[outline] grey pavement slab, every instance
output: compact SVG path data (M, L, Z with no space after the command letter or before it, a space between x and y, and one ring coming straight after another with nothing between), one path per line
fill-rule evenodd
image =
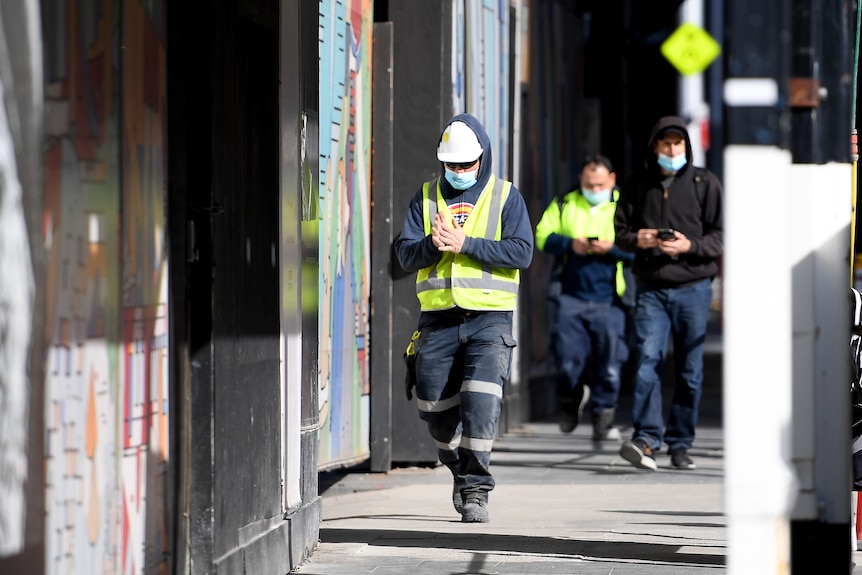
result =
M442 466L396 468L385 474L354 471L326 473L321 483L323 510L319 545L305 562L294 571L299 575L395 574L426 575L474 574L493 575L573 574L650 575L714 574L727 571L726 523L723 511L723 465L722 430L717 426L701 427L691 455L699 467L691 472L672 469L666 455L658 454L659 471L636 470L618 455L619 442L594 443L589 438L589 425L582 423L571 436L560 433L555 423L529 423L496 440L491 464L497 484L490 498L490 522L486 524L463 524L451 504L451 474ZM854 552L853 561L862 564L862 553Z
M496 440L491 466L498 484L490 497L491 522L487 524L462 524L451 504L451 475L442 466L397 468L387 473L345 472L324 487L320 544L296 573L307 575L368 573L457 574L612 573L619 575L642 573L670 574L719 572L725 569L725 525L721 509L722 461L720 429L703 430L692 453L700 467L691 473L672 470L666 457L659 457L659 472L636 470L617 455L618 442L593 443L589 438L589 425L583 424L571 435L561 434L553 423L530 423Z

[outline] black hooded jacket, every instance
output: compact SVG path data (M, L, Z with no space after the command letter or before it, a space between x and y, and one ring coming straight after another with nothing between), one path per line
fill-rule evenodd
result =
M691 284L707 278L713 278L718 272L718 259L723 251L723 189L717 177L705 168L695 169L692 165L691 141L684 120L675 116L665 116L658 121L651 132L645 155L645 166L627 177L623 184L615 218L616 242L621 249L636 253L632 271L639 280L654 287L677 287ZM676 174L666 191L663 185L664 175L658 165L653 145L659 133L670 127L682 133L685 139L687 163ZM672 228L684 234L691 242L691 250L674 258L661 252L658 248L637 249L637 232L645 228ZM704 180L702 193L698 193L695 177L699 171Z

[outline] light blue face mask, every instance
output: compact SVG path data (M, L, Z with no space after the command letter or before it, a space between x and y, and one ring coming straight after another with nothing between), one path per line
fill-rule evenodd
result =
M679 155L672 158L664 154L659 153L658 155L657 162L660 167L670 172L676 172L686 165L687 161L687 158L685 153Z
M611 190L607 189L594 191L586 190L582 189L581 192L584 198L593 206L601 204L610 200L611 198Z
M467 172L457 172L446 169L445 173L445 177L452 187L458 190L465 190L473 186L477 181L478 169Z

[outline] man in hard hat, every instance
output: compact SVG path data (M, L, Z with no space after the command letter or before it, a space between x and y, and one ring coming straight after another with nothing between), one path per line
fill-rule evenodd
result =
M620 430L613 425L620 387L622 366L628 356L626 333L626 285L622 264L631 264L635 255L621 250L615 245L614 216L620 193L616 186L616 176L610 159L600 154L586 156L582 164L579 186L556 198L549 204L536 227L536 245L539 250L558 256L562 260L559 269L559 293L553 296L556 309L552 352L558 364L557 392L560 430L570 434L576 427L585 404L591 399L593 441L620 440ZM583 379L590 359L592 362L588 387Z
M488 522L488 494L496 485L489 468L491 452L501 405L504 381L509 377L512 353L516 343L512 333L513 313L517 309L520 271L530 266L533 250L532 229L524 199L512 183L493 175L490 139L480 122L469 114L459 114L445 126L436 147L442 176L423 184L413 196L395 249L400 264L406 271L417 271L416 288L421 310L415 347L415 387L419 412L437 446L439 460L448 467L454 476L453 503L465 523Z

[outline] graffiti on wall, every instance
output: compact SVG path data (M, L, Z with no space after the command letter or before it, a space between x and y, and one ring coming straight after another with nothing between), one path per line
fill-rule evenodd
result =
M46 134L43 231L47 253L46 286L46 336L48 340L45 411L46 531L46 573L167 573L167 532L165 512L165 485L168 456L167 285L164 209L165 46L163 1L106 1L74 4L48 3L44 11Z
M320 0L320 198L322 218L320 271L320 353L319 402L321 427L320 440L320 465L352 459L368 453L369 385L368 351L370 314L370 120L371 106L370 91L373 1L369 0Z
M320 365L319 390L321 466L358 458L368 453L369 395L368 343L370 304L370 149L372 0L320 0L320 197L322 220L321 247ZM452 101L457 111L468 111L483 120L494 143L496 171L506 173L509 144L509 20L508 3L477 0L456 0L453 4L453 32Z

